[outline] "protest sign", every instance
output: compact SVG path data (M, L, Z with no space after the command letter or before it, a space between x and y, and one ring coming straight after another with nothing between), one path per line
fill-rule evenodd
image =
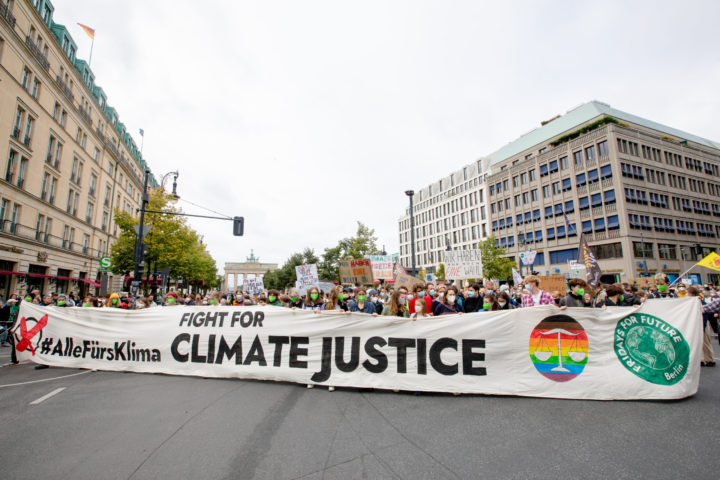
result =
M330 282L319 282L317 286L324 293L329 294L331 290L335 285L334 283Z
M421 279L405 273L404 269L398 265L394 268L395 274L393 279L395 288L406 287L410 292L417 283L424 283Z
M482 264L481 251L478 249L470 250L457 250L443 251L443 262L445 266L445 278L456 280L472 278L478 279L482 278Z
M559 291L562 296L566 295L567 281L566 277L562 275L552 275L548 276L537 276L540 281L540 288L546 292L551 293L555 291Z
M527 250L529 251L520 252L519 255L523 265L532 265L534 262L537 252L538 251L532 250Z
M654 277L639 277L637 278L632 278L628 279L628 284L636 286L638 288L645 290L649 290L655 287L655 282Z
M393 263L392 256L388 255L383 256L366 256L365 258L370 260L374 280L391 280L393 277Z
M21 304L14 333L19 360L60 367L279 381L347 387L585 399L676 399L693 395L698 390L702 341L701 304L695 298L647 300L640 308L618 307L603 309L571 308L563 311L552 305L503 311L421 318L414 321L396 317L372 316L361 313L313 312L269 306L232 307L228 306L163 307L142 309L40 307L26 301Z
M317 286L319 282L319 278L316 264L308 264L306 265L300 265L295 267L297 280L296 287L304 289L309 286Z
M258 277L250 278L245 277L243 285L243 291L251 295L256 294L260 294L265 290L262 278Z
M339 261L339 271L342 284L354 284L373 285L373 274L370 259L355 259L353 260L343 260Z

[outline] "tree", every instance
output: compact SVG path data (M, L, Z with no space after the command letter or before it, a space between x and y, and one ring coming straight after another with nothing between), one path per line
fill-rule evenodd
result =
M322 260L318 265L318 274L321 280L337 280L339 277L338 262L341 258L342 252L342 247L340 245L330 248L325 248Z
M149 229L144 241L148 252L145 258L146 275L153 271L150 267L169 268L171 277L186 279L189 284L203 285L209 287L217 285L217 268L215 262L199 239L197 233L190 228L183 217L153 213L145 213L145 225ZM139 224L139 218L132 217L129 213L115 210L115 221L121 231L118 239L111 248L111 255L113 263L113 272L125 275L134 271L134 250L137 238L134 227ZM147 210L178 212L176 208L170 204L171 197L159 189L151 190Z
M380 252L377 246L377 237L374 236L375 231L358 221L358 228L355 236L340 240L338 246L341 247L342 255L342 259L361 259L368 255L378 255Z
M497 279L502 280L512 278L512 269L516 265L511 259L501 256L506 253L505 248L495 248L496 240L494 236L491 236L479 244L479 248L481 251L483 266L483 274L486 279Z
M445 267L444 263L440 263L438 267L437 271L435 275L437 281L444 281L446 280L445 275Z

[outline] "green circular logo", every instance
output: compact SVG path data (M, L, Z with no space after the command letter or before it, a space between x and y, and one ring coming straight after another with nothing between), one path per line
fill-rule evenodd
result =
M621 319L617 324L615 330L614 345L615 353L620 361L629 371L646 381L660 385L672 385L680 381L685 375L688 369L690 348L680 331L671 325L655 316L644 314L635 313Z

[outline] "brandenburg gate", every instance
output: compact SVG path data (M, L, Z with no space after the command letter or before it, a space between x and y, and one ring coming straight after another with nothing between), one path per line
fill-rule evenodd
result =
M223 292L229 291L230 285L228 281L230 275L234 275L234 289L236 289L244 283L244 279L246 275L251 275L255 277L262 277L266 272L278 270L278 265L270 263L260 263L259 259L254 256L253 250L251 250L251 255L246 258L246 262L240 263L225 263L224 270L224 279L222 287ZM238 276L240 276L240 283L238 283Z

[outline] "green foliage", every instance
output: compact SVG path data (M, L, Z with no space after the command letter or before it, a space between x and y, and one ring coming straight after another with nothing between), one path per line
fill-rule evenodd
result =
M553 147L554 147L567 142L591 131L601 127L609 123L619 124L620 122L612 116L606 116L581 128L560 137L548 144Z
M159 269L169 267L171 276L184 278L191 282L204 281L206 287L216 286L218 282L215 262L204 245L200 243L197 233L190 228L183 217L150 213L146 213L144 225L151 228L145 239L148 253L145 259L146 267L155 266ZM115 220L120 230L119 239L112 245L111 254L113 265L113 272L125 275L134 270L134 249L137 237L133 227L139 224L139 218L133 218L126 212L115 210ZM147 210L178 212L176 208L170 204L170 197L160 189L151 191Z
M445 267L444 263L440 263L438 267L437 271L435 275L437 281L444 281L446 280L445 275Z
M280 269L270 272L269 270L263 277L263 282L266 289L273 289L284 290L285 288L294 286L297 278L295 268L297 266L305 264L318 264L320 260L311 248L307 248L301 253L294 253L289 257Z
M338 245L341 249L341 259L362 259L366 255L378 255L380 252L376 244L378 238L374 236L375 231L358 221L358 228L355 236L340 240Z
M512 269L516 264L508 258L502 257L506 252L504 248L495 248L496 238L491 236L479 244L479 248L481 251L483 266L483 274L486 279L503 280L512 278Z

